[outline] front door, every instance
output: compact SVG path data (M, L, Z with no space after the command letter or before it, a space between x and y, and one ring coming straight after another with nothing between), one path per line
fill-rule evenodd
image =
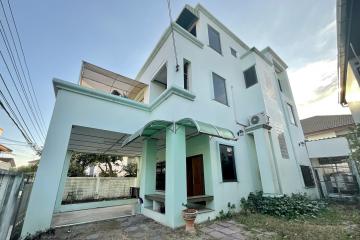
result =
M203 159L203 155L197 155L195 156L187 157L187 163L186 161L187 171L187 196L194 196L203 195L205 194L204 177Z

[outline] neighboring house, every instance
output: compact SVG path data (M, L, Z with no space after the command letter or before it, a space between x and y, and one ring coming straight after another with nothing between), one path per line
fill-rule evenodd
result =
M356 0L337 0L337 36L339 79L339 100L341 105L348 106L356 123L360 123L360 29L359 25L360 21L360 1Z
M15 163L14 159L11 154L12 152L13 151L9 148L1 144L0 145L0 169L4 170L8 170L11 168L16 166ZM1 129L0 127L0 136L2 135L3 131L2 127Z
M173 24L166 30L134 80L83 61L79 84L54 79L56 101L47 137L29 203L22 234L31 233L49 228L53 213L66 211L61 200L72 151L115 154L132 157L140 157L140 196L144 202L141 207L141 213L161 223L173 228L184 224L181 214L185 204L199 208L198 222L214 219L221 210L227 210L228 203L235 204L239 211L240 199L255 191L261 191L269 195L306 193L315 199L319 195L314 182L311 166L304 143L304 137L287 75L287 65L269 46L260 52L256 47L250 48L203 7L199 4L194 8L187 5ZM79 204L77 209L81 209L83 205Z
M330 138L338 137L342 137L349 133L355 126L354 119L353 121L352 115L324 115L322 116L314 116L300 121L302 126L306 141L307 140L316 140Z
M358 172L354 162L349 159L350 150L346 136L355 126L354 120L351 115L328 115L324 116L316 116L301 120L301 124L305 135L307 149L315 174L315 178L318 184L320 193L322 197L344 197L356 194L359 192L358 182L360 181Z
M0 169L5 170L10 170L8 169L16 167L16 165L14 159L15 158L9 157L1 157L0 155Z
M14 159L12 156L12 150L9 148L1 144L0 145L0 169L4 170L8 170L16 166L15 163Z

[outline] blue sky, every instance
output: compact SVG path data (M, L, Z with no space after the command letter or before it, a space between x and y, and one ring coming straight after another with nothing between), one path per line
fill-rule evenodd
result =
M166 0L141 1L137 0L110 1L80 0L72 1L68 0L58 1L39 0L25 1L16 0L11 2L41 109L47 126L50 120L55 100L51 78L57 77L75 83L79 78L81 60L85 60L118 73L131 77L136 75L169 23ZM269 45L278 53L289 66L288 71L299 113L301 118L319 114L334 114L349 113L337 104L336 61L336 45L335 0L287 0L266 0L188 1L172 0L172 12L175 19L186 3L194 6L199 2L245 42L249 45L262 49ZM0 109L0 127L4 128L3 137L24 141L19 133ZM29 148L11 145L14 150L18 166L33 158ZM1 66L2 74L5 69ZM4 14L0 14L2 20ZM0 84L0 90L4 86ZM4 142L0 137L0 143Z

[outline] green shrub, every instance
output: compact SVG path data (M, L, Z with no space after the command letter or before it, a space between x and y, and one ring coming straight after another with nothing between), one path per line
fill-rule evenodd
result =
M309 199L305 194L293 194L290 196L286 195L270 197L271 196L264 196L262 192L258 192L256 193L250 193L247 199L243 198L241 200L241 206L243 212L259 213L273 216L284 217L290 219L297 218L303 216L309 216L314 217L319 214L321 210L325 209L326 205L324 202Z
M220 211L218 217L217 215L216 219L221 220L231 218L235 213L235 208L236 208L235 204L231 204L229 201L227 207L228 207L228 211L226 212L223 210Z

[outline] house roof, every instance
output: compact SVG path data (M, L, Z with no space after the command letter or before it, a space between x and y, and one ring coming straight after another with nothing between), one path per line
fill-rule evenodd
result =
M0 152L5 152L9 153L13 151L9 148L1 144L0 145Z
M326 115L322 116L315 116L305 119L301 120L301 124L305 135L311 133L332 129L346 126L353 125L355 124L352 115Z

